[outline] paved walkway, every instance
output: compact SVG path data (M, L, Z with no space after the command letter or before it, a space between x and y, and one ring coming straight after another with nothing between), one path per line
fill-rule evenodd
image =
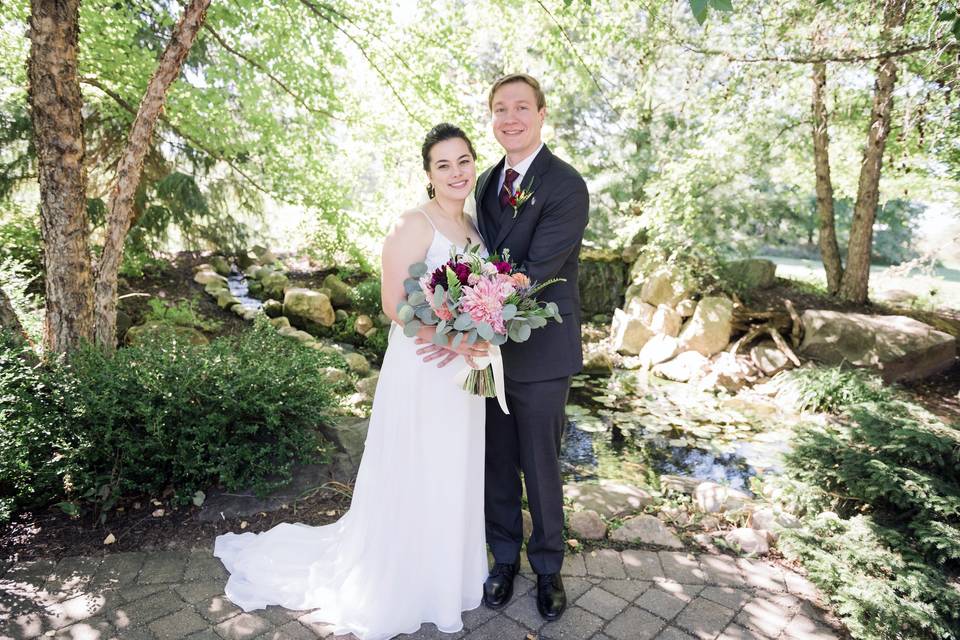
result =
M781 639L825 639L838 637L814 605L816 590L806 579L766 562L720 556L669 552L605 550L567 557L564 567L564 580L570 605L560 621L545 624L536 611L529 566L518 579L512 604L497 613L482 607L463 614L464 630L456 634L441 634L429 623L407 639L517 640L536 639L604 640ZM57 562L39 560L0 568L0 638L68 638L73 640L140 639L292 639L333 638L330 627L300 622L306 614L276 607L245 614L222 596L227 573L209 549L186 552L175 551L118 553L97 557L70 557Z

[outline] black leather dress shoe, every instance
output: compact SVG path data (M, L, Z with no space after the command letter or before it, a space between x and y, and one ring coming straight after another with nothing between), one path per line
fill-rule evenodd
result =
M519 570L520 564L518 560L516 563L495 563L483 587L483 602L488 608L495 609L501 608L509 602L513 594L514 580Z
M537 575L537 608L542 617L549 621L557 620L566 608L567 601L563 584L559 573L555 574Z

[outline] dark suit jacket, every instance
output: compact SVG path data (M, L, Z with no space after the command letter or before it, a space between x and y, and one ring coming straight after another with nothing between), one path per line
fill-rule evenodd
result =
M533 196L522 207L515 219L511 207L501 210L497 190L500 175L505 159L481 174L476 187L476 208L479 229L489 251L499 253L509 247L511 261L537 283L556 277L567 280L548 286L537 295L540 301L555 301L563 319L562 324L550 319L545 327L534 330L526 343L509 341L501 347L506 377L519 382L543 381L573 375L582 369L581 313L578 283L578 263L584 230L588 221L589 196L585 182L575 169L557 157L544 144L523 179L523 189L532 184Z

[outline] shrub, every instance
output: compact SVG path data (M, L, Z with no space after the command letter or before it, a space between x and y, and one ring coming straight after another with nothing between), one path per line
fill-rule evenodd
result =
M149 309L145 315L145 320L160 322L174 326L184 326L212 332L219 330L222 326L222 321L217 320L203 316L199 310L196 300L185 300L178 302L168 302L152 297L148 302Z
M819 426L802 427L794 437L792 451L786 455L786 489L791 498L807 511L802 529L785 531L781 539L781 550L804 563L812 580L822 588L855 638L960 639L960 591L956 585L960 562L960 429L946 424L896 391L882 388L878 379L860 371L829 370L805 375L809 406L844 413ZM831 510L839 517L814 515Z
M352 290L352 306L360 312L368 315L374 318L382 311L381 290L381 283L379 279L368 279L356 285Z
M43 271L42 241L38 216L29 216L18 206L10 201L0 202L0 258L0 262L10 260L23 266L28 273L40 275ZM38 284L40 291L43 286Z
M319 370L340 364L341 359L304 347L277 334L264 319L244 334L216 339L208 345L190 345L170 335L154 336L138 346L123 348L110 357L94 347L80 348L67 359L36 370L19 363L11 348L3 350L4 368L0 383L0 437L0 496L22 507L48 504L63 499L78 507L92 506L102 515L120 496L159 493L172 487L177 502L186 503L196 491L217 483L229 491L252 486L260 495L290 480L293 463L325 460L327 447L317 431L318 422L333 408L334 396Z

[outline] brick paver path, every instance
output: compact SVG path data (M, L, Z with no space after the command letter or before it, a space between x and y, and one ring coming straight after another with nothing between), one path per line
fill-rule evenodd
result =
M816 590L807 580L768 562L713 555L694 555L683 552L605 550L567 557L564 567L564 580L570 605L560 621L545 624L536 611L532 577L527 566L517 580L514 598L508 606L496 613L482 606L463 615L464 630L456 634L442 634L429 623L407 639L521 640L529 638L582 640L803 639L838 638L816 606ZM333 638L330 626L301 622L308 614L274 607L245 614L223 596L226 573L220 561L209 550L114 553L101 558L69 557L56 563L44 560L0 566L0 638L68 638L72 640L141 639L290 639Z

